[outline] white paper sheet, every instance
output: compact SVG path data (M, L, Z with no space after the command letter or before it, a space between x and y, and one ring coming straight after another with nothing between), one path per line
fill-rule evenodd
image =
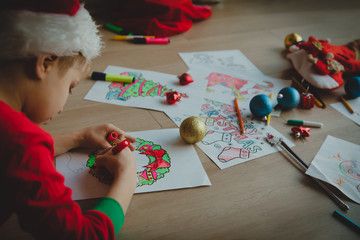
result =
M350 105L354 111L354 113L350 113L348 109L344 106L344 104L340 102L331 104L330 105L345 116L353 121L359 125L360 125L360 98L357 98L348 100L347 101Z
M253 97L260 94L264 94L269 96L271 92L274 94L274 105L276 102L276 96L281 89L290 86L292 82L289 80L284 80L267 76L262 74L253 75L241 73L229 73L223 70L214 68L207 68L199 67L195 69L190 69L192 72L196 72L199 80L203 80L207 82L204 98L210 99L221 102L231 104L233 103L235 97L237 97L240 105L249 107L249 103Z
M310 176L317 178L334 186L344 193L344 194L357 203L360 204L360 146L355 144L329 135L325 140L317 154L306 172Z
M189 68L189 69L201 67L211 69L216 69L223 70L227 72L239 73L254 74L263 74L240 50L234 49L236 50L205 51L199 52L183 52L179 53L180 56L185 63Z
M201 103L206 86L206 82L198 80L197 72L189 72L195 81L193 83L186 85L180 85L179 80L175 75L161 73L157 72L112 66L108 66L104 73L115 74L135 75L137 79L136 83L129 84L105 82L106 81L96 81L96 82L87 94L84 99L99 102L135 107L144 108L162 111L173 112L195 113L199 111ZM181 100L174 104L168 104L165 93L170 91L176 91L182 94Z
M128 134L148 142L136 143L137 150L135 150L137 170L138 170L138 178L137 187L135 193L140 193L194 187L211 185L207 175L193 146L184 142L180 137L178 129L163 129L157 130L134 132ZM90 174L90 168L86 166L90 152L78 151L72 151L64 154L56 158L56 169L65 176L65 185L73 190L73 200L87 199L100 197L104 197L110 185L98 181L99 179ZM158 158L153 158L154 154L162 157ZM155 168L160 165L163 167Z
M281 136L290 147L295 145L271 126L265 126L264 121L260 121L253 118L252 114L247 106L239 106L242 113L242 117L245 128L245 134L240 134L240 129L234 104L228 104L204 98L201 110L201 112L197 115L202 118L206 124L207 132L203 140L197 144L221 170L238 164L270 154L279 151L277 149L268 144L265 140L267 133L270 133L276 136ZM179 113L176 115L168 115L179 127L183 120L189 116L182 115Z
M282 80L262 75L229 74L223 70L214 68L209 69L198 66L196 69L199 79L207 82L207 90L205 94L200 111L195 116L199 116L205 121L207 128L207 133L203 140L197 144L221 170L244 162L270 154L279 150L266 143L265 138L267 133L283 137L284 141L290 146L295 146L271 126L265 126L265 122L254 119L249 107L250 100L256 95L261 94L270 95L271 91L275 95L283 88L291 85L291 81ZM234 107L234 98L237 97L245 127L245 134L241 135L235 108ZM192 115L179 112L173 113L165 112L179 127L184 119ZM274 103L276 102L274 96ZM190 70L195 71L195 69Z

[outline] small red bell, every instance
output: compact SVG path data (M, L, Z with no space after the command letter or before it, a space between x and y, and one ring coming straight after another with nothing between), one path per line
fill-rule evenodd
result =
M300 96L300 107L305 109L309 109L314 107L315 102L315 98L312 93L307 93L303 92Z
M167 102L170 104L174 104L175 103L181 99L181 94L175 91L174 92L170 92L166 93Z
M311 135L309 134L310 128L305 127L301 126L297 126L299 127L295 127L291 128L291 131L294 132L295 137L299 138L300 137L308 137Z
M194 81L192 77L187 73L185 73L183 74L179 76L178 76L180 84L182 85L186 85Z

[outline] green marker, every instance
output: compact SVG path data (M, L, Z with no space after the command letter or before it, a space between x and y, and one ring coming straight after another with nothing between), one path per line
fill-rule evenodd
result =
M108 23L107 22L104 26L104 28L110 31L114 32L118 34L124 30L123 28L119 27L116 26Z
M323 123L309 121L297 120L288 120L287 123L289 125L303 126L316 127L321 128L323 125Z

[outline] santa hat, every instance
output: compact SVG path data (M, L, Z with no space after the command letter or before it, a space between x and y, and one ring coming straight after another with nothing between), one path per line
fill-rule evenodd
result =
M79 0L13 0L1 0L0 21L0 60L7 60L38 56L42 54L52 54L58 56L72 56L80 54L90 60L99 55L102 45L97 26L92 19L88 11L79 2Z

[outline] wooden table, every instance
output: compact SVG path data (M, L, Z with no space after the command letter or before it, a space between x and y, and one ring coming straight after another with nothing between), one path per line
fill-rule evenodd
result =
M339 209L329 197L309 178L300 171L281 153L276 153L223 170L219 169L198 147L195 148L212 183L212 186L135 195L128 211L125 224L117 237L121 239L308 239L359 239L359 235L331 216L332 212ZM102 31L106 46L102 56L94 60L92 68L97 71L102 71L109 65L114 65L156 71L178 75L187 71L187 67L178 56L178 52L210 51L215 50L240 49L264 74L290 80L294 73L291 64L285 57L284 38L288 33L295 32L307 39L310 34L320 39L330 38L333 44L341 45L360 37L360 4L359 0L337 1L306 1L225 0L221 3L213 6L213 14L210 19L196 23L188 32L172 37L170 45L137 45L127 42L111 41L113 34L107 31ZM62 114L43 128L54 134L103 123L111 122L127 132L177 127L163 112L98 103L82 100L94 83L90 80L83 80L70 97ZM344 93L343 88L321 96L328 106L325 110L317 107L310 110L294 109L272 119L271 125L286 136L290 137L290 127L285 124L288 118L324 122L324 127L320 129L312 128L308 140L293 139L296 145L293 149L309 164L318 151L328 134L360 145L360 127L328 105ZM15 215L0 228L1 239L32 239L29 235L20 230ZM360 206L336 191L350 207L347 216L359 224L360 220ZM78 201L83 209L91 208L97 200Z

